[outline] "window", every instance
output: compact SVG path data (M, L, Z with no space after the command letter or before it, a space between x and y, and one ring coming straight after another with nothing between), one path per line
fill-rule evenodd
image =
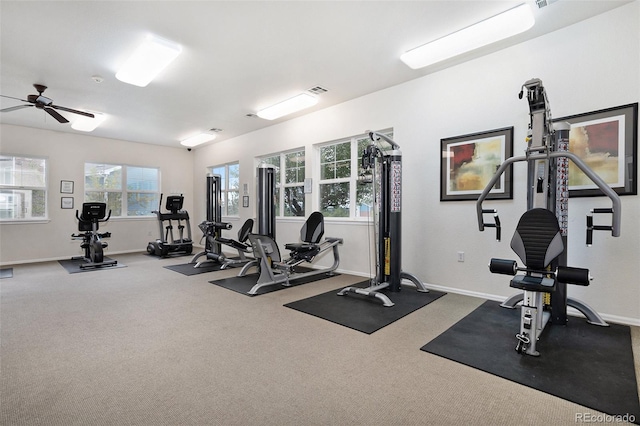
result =
M360 135L355 137L319 146L318 152L320 176L319 181L319 210L327 217L340 217L351 218L368 217L374 206L373 188L371 184L358 184L358 177L360 173L361 156L364 150L372 142L367 135ZM390 136L393 134L389 131L383 134Z
M116 217L148 216L152 215L152 211L157 210L159 199L159 169L142 167L92 163L85 163L85 202L105 202L112 215Z
M0 155L0 220L35 220L47 218L47 160L42 158Z
M233 163L220 166L212 167L210 170L213 175L221 175L222 216L239 216L239 189L240 185L239 180L239 163Z
M294 151L285 152L271 156L262 158L261 161L267 164L274 165L277 171L276 176L276 216L296 217L295 216L305 217L305 195L304 191L305 169L305 151L303 149Z

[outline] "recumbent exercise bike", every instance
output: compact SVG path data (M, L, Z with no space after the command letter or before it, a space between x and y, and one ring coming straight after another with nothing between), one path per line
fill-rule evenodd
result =
M81 248L84 249L84 256L71 258L75 260L83 260L86 262L78 266L82 269L117 265L117 261L112 259L104 261L104 249L108 247L108 243L101 239L111 237L111 232L99 233L99 223L103 223L108 221L111 215L111 210L106 213L106 203L96 202L83 203L82 215L76 209L76 217L78 221L78 228L79 234L72 234L72 239L82 239Z

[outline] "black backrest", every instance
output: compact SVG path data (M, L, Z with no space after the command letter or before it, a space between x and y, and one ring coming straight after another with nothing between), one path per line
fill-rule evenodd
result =
M303 242L316 244L319 243L324 233L324 215L320 212L313 212L309 217L303 226L300 233L300 237Z
M536 208L528 211L523 214L520 219L513 237L511 241L511 247L529 269L543 270L558 256L564 251L564 245L562 241L558 221L554 213L546 209L540 208Z
M238 241L242 243L244 243L248 238L248 237L252 230L254 222L253 219L247 219L241 228L238 232Z

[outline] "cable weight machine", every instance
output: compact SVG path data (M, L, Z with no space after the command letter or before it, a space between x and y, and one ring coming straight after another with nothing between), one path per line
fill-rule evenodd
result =
M200 223L197 227L202 231L205 242L205 249L192 257L188 264L195 264L194 268L198 268L207 262L211 262L218 263L225 266L227 261L226 257L222 251L219 239L222 235L222 230L227 230L232 228L231 223L222 222L221 197L221 175L207 175L206 180L206 220ZM198 261L199 258L204 256L205 259Z
M518 162L527 162L527 211L521 217L511 242L511 247L525 263L526 267L519 267L515 260L491 259L489 267L490 272L514 276L509 285L524 291L506 299L500 306L513 309L521 302L520 332L516 335L518 353L537 356L536 343L547 323L562 325L567 324L567 305L581 312L592 325L609 326L596 311L583 302L567 296L567 284L589 285L591 278L588 269L567 267L568 204L569 193L568 180L568 160L572 161L612 202L612 208L593 209L592 213L611 214L611 226L593 226L593 215L587 215L587 245L591 246L593 230L607 230L615 237L620 236L621 204L619 196L581 158L569 151L569 134L570 126L566 123L553 124L545 90L540 79L531 79L524 83L518 98L522 99L525 93L530 108L530 120L525 155L508 159L502 163L477 200L476 211L480 232L486 227L496 227L496 238L500 240L500 222L496 209L483 209L482 204L507 168ZM494 214L494 223L485 223L484 214Z
M428 292L428 290L418 278L407 272L403 272L401 268L401 225L402 203L402 156L399 145L387 136L377 132L368 132L371 143L365 150L362 157L362 168L373 172L374 195L378 209L377 221L376 256L376 277L371 280L371 284L368 288L347 287L340 291L337 295L357 294L379 299L386 308L394 305L390 298L380 291L385 289L392 293L400 292L402 279L407 279L414 283L419 292ZM391 145L391 151L385 151L378 146L381 138ZM379 170L379 185L376 184L377 170ZM379 191L375 191L376 186L380 187Z

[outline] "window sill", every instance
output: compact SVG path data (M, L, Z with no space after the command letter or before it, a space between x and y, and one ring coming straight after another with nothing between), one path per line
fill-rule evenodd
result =
M26 220L0 220L0 225L8 225L27 224L31 225L32 224L47 224L51 222L51 220L49 219L28 219Z

